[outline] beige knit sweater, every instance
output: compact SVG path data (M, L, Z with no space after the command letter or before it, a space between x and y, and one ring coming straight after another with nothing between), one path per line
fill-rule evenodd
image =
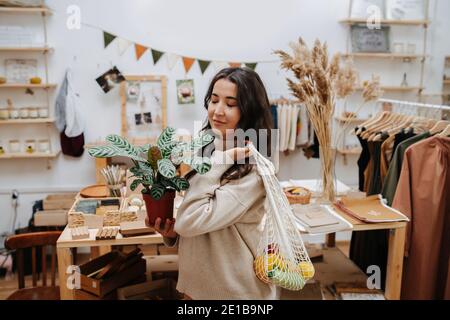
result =
M232 166L232 161L223 161L226 156L223 151L216 150L212 157L213 164L211 170L205 175L196 174L190 181L191 186L186 193L183 201L177 212L177 219L175 225L175 230L179 235L178 241L179 251L179 276L177 290L187 295L195 300L200 299L216 300L229 299L279 299L280 289L272 285L268 285L260 281L256 276L253 269L253 263L263 227L265 191L262 180L255 169L246 176L238 180L230 181L222 185L220 179L223 173Z

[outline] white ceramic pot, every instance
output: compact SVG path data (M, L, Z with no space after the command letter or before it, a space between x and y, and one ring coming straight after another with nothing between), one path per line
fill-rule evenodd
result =
M38 109L36 108L30 108L29 111L29 117L34 119L38 118L39 114L38 113Z
M21 108L19 112L20 114L20 118L24 119L29 118L29 109L27 108Z
M10 120L11 119L18 119L20 117L20 113L18 109L11 109L9 113Z

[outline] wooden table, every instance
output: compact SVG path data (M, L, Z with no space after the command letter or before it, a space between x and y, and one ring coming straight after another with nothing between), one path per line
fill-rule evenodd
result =
M69 266L73 265L72 248L89 247L95 251L96 255L100 255L109 252L112 246L131 245L156 245L164 243L162 237L158 234L143 236L124 238L119 234L115 240L94 240L98 229L90 229L90 239L80 240L72 240L69 228L66 227L57 242L57 253L59 277L61 299L65 299L70 300L74 298L73 293L66 285L69 276L66 272ZM368 224L360 221L342 212L337 209L336 212L353 225L353 231L382 230L390 230L387 267L385 295L386 299L393 300L398 300L400 299L403 264L406 230L407 222L386 223ZM328 241L328 246L333 247L333 241Z
M95 236L98 230L99 229L89 229L90 236L89 239L77 240L72 240L70 230L67 225L57 242L57 251L58 269L60 289L60 295L62 300L74 300L74 291L69 289L66 284L68 279L71 274L66 273L69 267L73 265L72 248L89 247L94 250L95 255L101 255L111 251L111 246L132 245L153 245L162 244L163 240L161 235L157 234L125 238L119 233L115 240L95 240Z
M403 270L403 264L407 222L379 223L369 224L358 220L348 215L336 208L335 207L337 213L341 215L345 219L353 225L353 231L385 230L389 230L388 258L387 265L385 296L387 300L400 300L401 286ZM334 246L333 241L327 241L329 246Z

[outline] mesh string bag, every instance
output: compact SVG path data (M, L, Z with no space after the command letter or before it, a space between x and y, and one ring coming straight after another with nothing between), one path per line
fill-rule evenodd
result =
M254 261L254 270L257 277L263 282L269 284L273 284L286 289L294 291L301 290L305 285L307 280L313 278L315 270L308 255L301 236L300 230L296 227L294 214L286 196L278 180L275 175L275 169L272 163L257 151L253 144L248 145L255 160L258 173L262 178L266 192L266 197L264 207L266 212L263 233L257 248L257 256Z

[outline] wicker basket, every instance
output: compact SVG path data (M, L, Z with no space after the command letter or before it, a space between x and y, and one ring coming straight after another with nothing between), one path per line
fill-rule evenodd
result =
M284 191L290 204L309 204L310 202L311 197L312 193L308 189L301 187L287 187L289 188L284 188Z

